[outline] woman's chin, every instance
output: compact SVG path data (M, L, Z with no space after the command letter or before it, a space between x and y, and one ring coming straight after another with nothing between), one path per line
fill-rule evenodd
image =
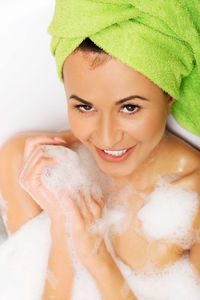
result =
M122 165L118 164L119 165L114 164L116 165L113 164L109 166L101 166L103 165L97 162L98 165L102 172L109 176L114 177L125 177L129 176L133 173L135 168L134 167L130 168L130 166L128 167L124 167L123 169Z

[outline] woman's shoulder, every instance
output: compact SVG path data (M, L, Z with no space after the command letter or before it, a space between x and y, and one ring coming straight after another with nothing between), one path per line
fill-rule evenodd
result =
M200 151L179 137L171 133L169 133L171 147L170 145L170 149L172 162L177 166L179 172L185 174L185 175L195 171L195 170L200 169Z
M200 184L199 186L200 178L200 151L192 146L188 143L175 135L170 133L171 145L170 150L171 160L171 164L172 164L174 169L174 173L178 175L178 178L174 183L186 188L197 191L200 193Z
M35 137L39 136L50 137L57 137L61 138L67 142L69 142L69 144L74 142L78 142L78 141L71 131L64 131L62 132L37 132L21 133L14 135L5 141L5 143L1 146L0 151L0 156L7 150L9 149L13 151L18 151L23 152L26 139Z

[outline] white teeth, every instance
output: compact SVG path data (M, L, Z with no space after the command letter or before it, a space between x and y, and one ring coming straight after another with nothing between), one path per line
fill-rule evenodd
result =
M120 156L124 154L128 149L124 150L118 151L114 151L102 150L106 153L114 156Z

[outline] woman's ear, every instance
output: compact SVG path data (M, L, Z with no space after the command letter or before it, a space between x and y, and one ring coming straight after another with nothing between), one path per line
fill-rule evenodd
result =
M171 105L177 100L173 98L174 97L169 96L168 101L168 117L171 112Z

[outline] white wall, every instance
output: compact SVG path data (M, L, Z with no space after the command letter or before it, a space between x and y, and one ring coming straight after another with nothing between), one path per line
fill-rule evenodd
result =
M54 0L0 0L0 98L0 145L11 136L20 132L41 131L60 131L68 129L67 114L67 108L65 96L64 87L59 80L56 71L56 65L53 57L50 51L50 45L51 37L47 32L47 28L51 21L53 14L55 4Z
M56 63L50 51L50 45L51 37L47 32L47 28L51 22L54 12L55 0L0 0L0 99L0 145L11 136L22 132L45 131L61 131L69 129L67 118L67 108L65 96L64 87L59 80L56 71ZM168 124L171 129L195 145L200 146L200 139L185 131L170 116Z

